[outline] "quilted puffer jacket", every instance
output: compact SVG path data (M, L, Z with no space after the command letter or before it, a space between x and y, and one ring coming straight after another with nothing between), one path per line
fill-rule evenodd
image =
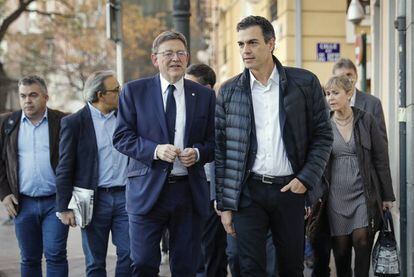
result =
M329 113L320 84L316 76L310 72L302 69L285 67L274 57L274 61L277 67L280 78L280 123L282 127L282 135L288 158L292 166L295 176L310 190L319 190L321 177L323 173L331 151L333 138L331 126L329 119ZM222 210L237 210L239 203L242 186L250 173L252 164L248 166L248 159L256 154L250 147L258 142L252 140L251 134L254 127L254 117L253 113L249 70L245 69L243 73L229 80L221 86L216 102L215 135L216 142L215 159L216 191L218 208Z

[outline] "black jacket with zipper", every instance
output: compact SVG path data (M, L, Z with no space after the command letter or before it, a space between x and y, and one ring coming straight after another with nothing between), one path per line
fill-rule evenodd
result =
M320 180L324 170L331 151L333 138L331 126L329 120L329 114L320 83L315 75L308 71L296 68L284 67L274 56L274 60L280 77L279 97L280 123L283 140L289 161L296 177L311 191L320 185ZM257 144L251 92L249 70L245 69L243 73L229 80L221 86L216 102L216 117L215 121L216 139L215 163L217 202L219 210L238 210L241 191L253 165L257 148Z

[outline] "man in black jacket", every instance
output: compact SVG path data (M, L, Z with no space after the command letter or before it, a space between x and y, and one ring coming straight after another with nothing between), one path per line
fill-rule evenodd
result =
M46 270L47 276L68 277L68 267L66 245L68 233L68 227L62 224L56 216L56 209L55 196L56 190L55 175L59 153L59 134L61 118L66 114L59 111L48 108L47 103L49 99L48 90L44 79L36 75L22 77L18 84L18 91L21 110L12 113L0 115L0 198L10 216L14 218L16 237L19 244L21 260L20 271L22 277L42 276L42 255L46 257Z
M223 84L218 95L216 109L216 184L218 208L222 211L222 222L227 232L237 237L242 276L266 276L265 252L267 231L271 229L278 255L279 273L281 277L303 276L304 214L305 194L307 190L313 190L318 186L332 147L332 131L321 87L316 76L306 70L283 67L272 54L275 46L274 29L269 21L260 16L249 16L241 21L237 26L240 53L246 68L244 72Z

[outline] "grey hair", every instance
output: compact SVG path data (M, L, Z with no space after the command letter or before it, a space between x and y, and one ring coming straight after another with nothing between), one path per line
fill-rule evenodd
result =
M94 72L87 78L83 91L85 101L92 103L96 102L98 101L98 97L97 92L101 91L102 92L106 91L105 90L104 81L109 77L116 76L116 73L112 70L99 70L101 71L96 71Z
M332 74L335 74L335 71L339 69L350 69L354 71L357 75L357 69L354 63L349 59L345 58L341 58L341 59L337 61L334 65L332 70Z
M334 76L330 78L324 87L324 91L330 91L338 88L344 90L346 94L350 94L348 93L352 92L352 83L347 76L343 75L339 75L341 76Z
M48 92L45 80L41 77L37 75L29 75L22 78L18 81L18 87L23 86L29 86L35 84L39 85L44 94L48 94Z
M172 40L180 40L184 45L186 49L187 50L188 50L187 41L185 37L182 33L175 31L169 30L163 32L154 39L152 47L152 53L155 54L158 52L158 49L161 44L167 41Z

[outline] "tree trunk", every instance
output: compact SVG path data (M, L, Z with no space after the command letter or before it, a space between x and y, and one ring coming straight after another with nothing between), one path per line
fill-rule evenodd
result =
M8 111L16 110L20 107L19 106L17 91L17 81L8 77L5 72L3 67L3 63L0 62L0 113L2 113Z

